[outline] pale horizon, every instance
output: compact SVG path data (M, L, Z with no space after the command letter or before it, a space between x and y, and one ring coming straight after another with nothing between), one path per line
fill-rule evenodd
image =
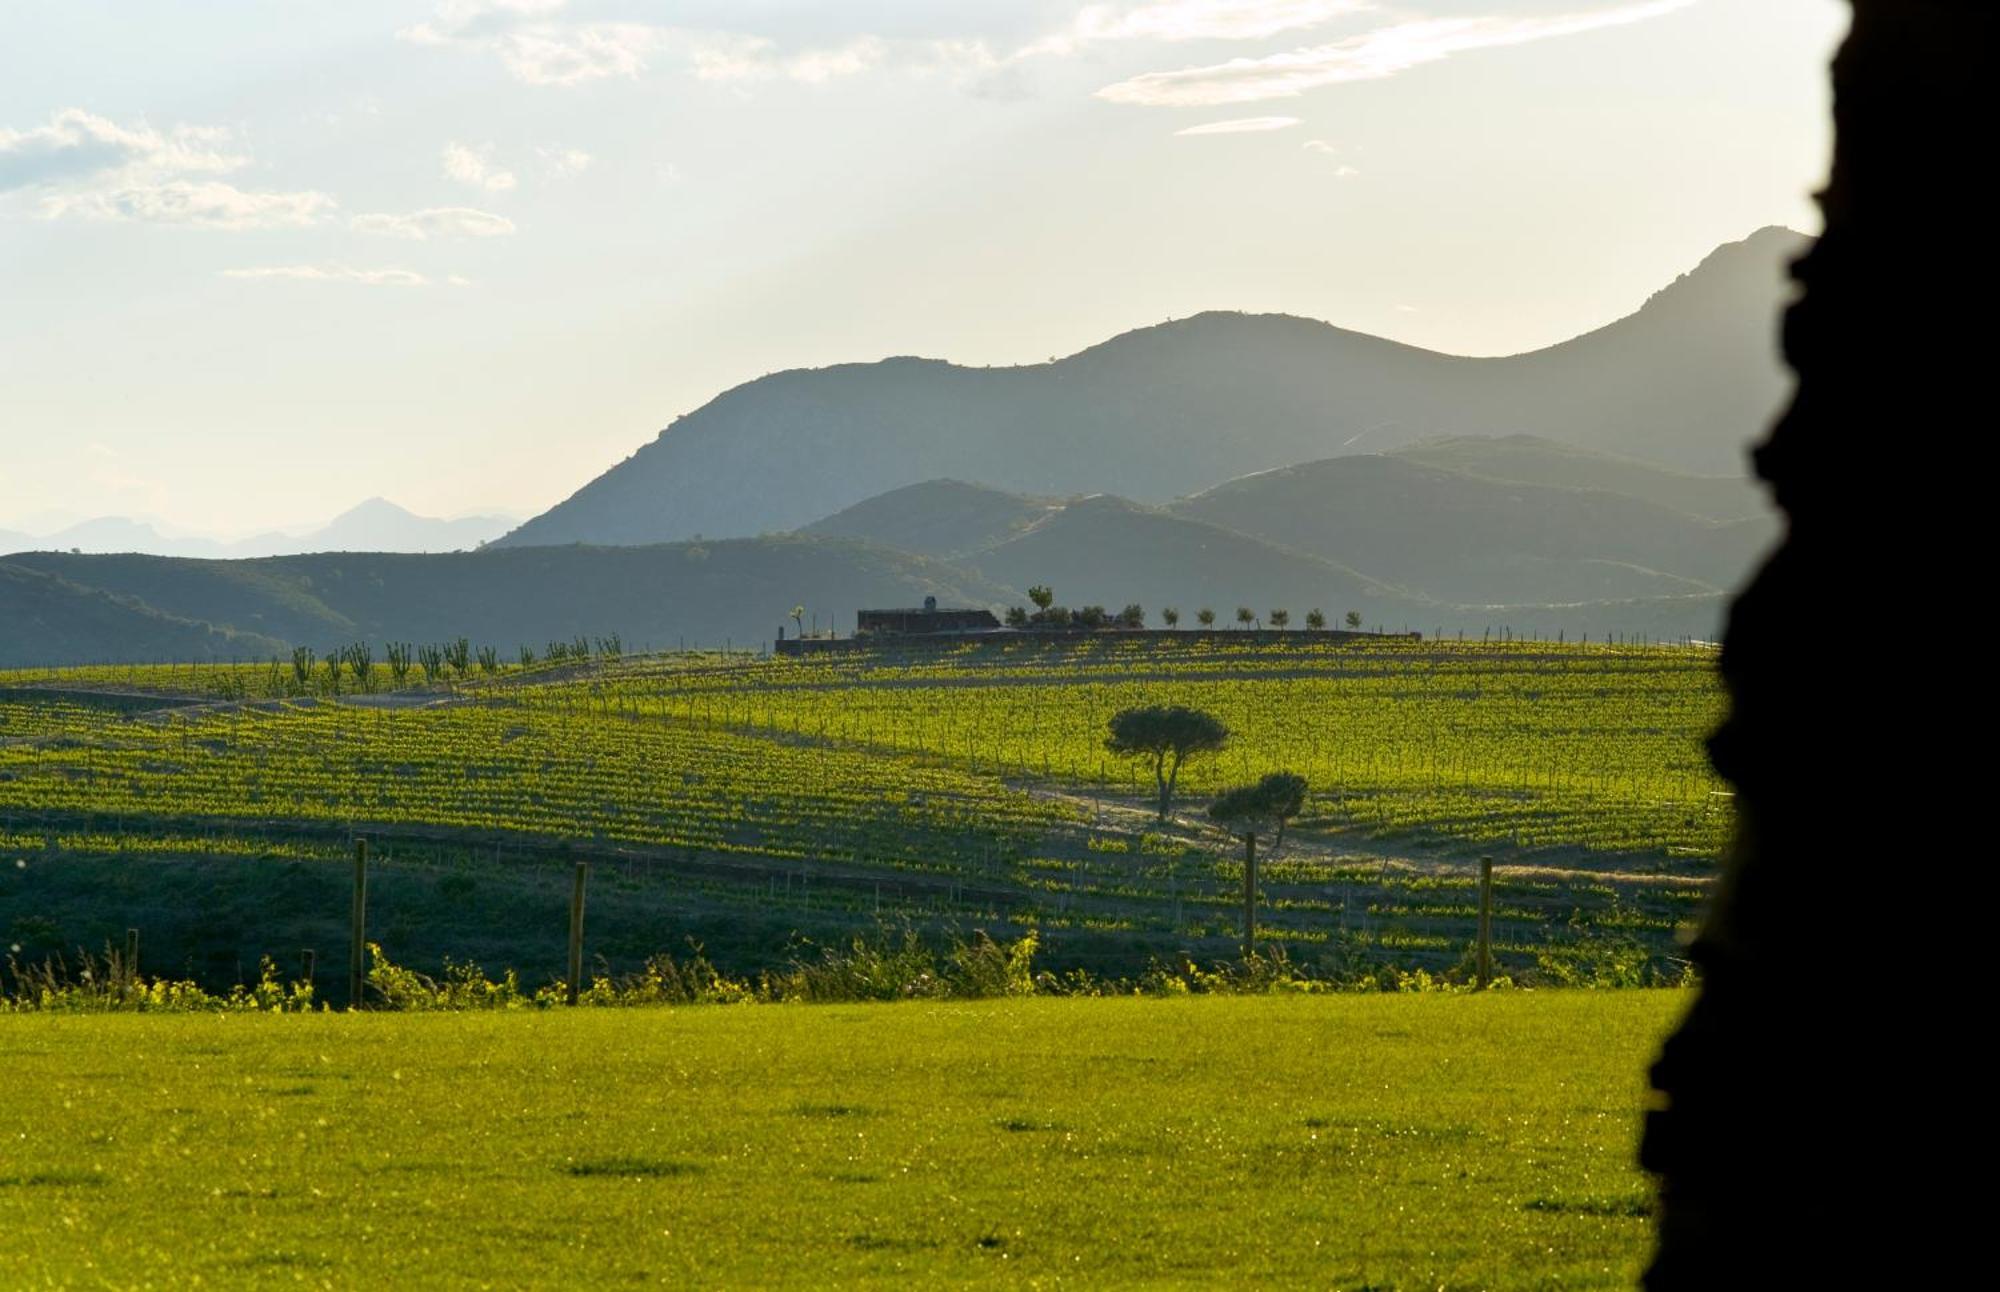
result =
M0 80L0 288L15 305L0 323L0 529L47 531L49 517L129 516L219 538L309 528L372 496L436 517L543 511L722 391L768 372L915 354L972 366L1046 362L1134 329L1211 310L1293 314L1447 353L1498 355L1549 346L1625 316L1715 248L1775 223L1812 234L1828 136L1824 64L1844 20L1835 1L1369 5L1337 0L1158 0L1133 4L771 5L746 18L738 5L449 0L276 15L254 4L131 15L104 4L31 5L0 17L0 47L35 54ZM114 23L135 55L104 55L100 25Z

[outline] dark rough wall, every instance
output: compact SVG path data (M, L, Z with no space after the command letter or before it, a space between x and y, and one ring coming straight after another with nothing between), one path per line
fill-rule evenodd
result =
M1949 1182L1955 1161L1983 1180L1990 1167L1983 1098L1961 1099L1980 1007L1961 997L1936 1029L1939 998L1980 988L1959 970L1994 905L1963 861L1979 798L1954 781L1953 738L1984 740L1983 663L1956 682L1917 652L1878 657L1811 645L1812 628L1913 589L1881 583L1883 570L1922 571L1915 579L1977 587L1970 534L1985 470L1969 470L1966 443L1989 429L1984 368L1972 353L1990 340L1991 265L1975 183L1992 162L1988 121L1995 6L1982 0L1855 0L1853 28L1834 65L1837 147L1823 202L1826 235L1795 268L1803 293L1784 319L1785 352L1799 379L1795 399L1755 458L1790 523L1785 542L1733 605L1722 660L1733 712L1711 741L1714 765L1737 786L1740 829L1723 885L1694 950L1705 986L1652 1072L1658 1095L1640 1156L1662 1182L1658 1243L1649 1289L1937 1286L1924 1271L1981 1242L1981 1226L1958 1227L1953 1197L1975 1198L1988 1186ZM1952 915L1953 894L1981 894L1962 920Z

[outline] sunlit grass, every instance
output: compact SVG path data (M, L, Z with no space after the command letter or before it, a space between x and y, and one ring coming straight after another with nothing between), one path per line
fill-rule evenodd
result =
M1645 1060L1685 998L1677 991L1302 998L1117 999L439 1016L33 1017L0 1020L0 1285L596 1286L626 1283L806 1287L838 1282L1510 1288L1629 1286L1648 1245L1646 1183L1631 1164Z

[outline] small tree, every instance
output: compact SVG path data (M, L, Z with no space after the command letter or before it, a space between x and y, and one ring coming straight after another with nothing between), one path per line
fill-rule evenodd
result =
M1074 615L1074 624L1086 630L1093 631L1103 627L1110 622L1110 616L1103 606L1096 605L1086 605L1078 609Z
M1005 624L1010 628L1023 629L1029 626L1029 613L1024 607L1014 606L1005 611Z
M292 669L298 692L303 695L309 688L314 673L316 654L310 647L295 647L292 653Z
M1257 841L1260 836L1272 838L1281 845L1286 824L1303 809L1307 785L1305 778L1290 772L1273 772L1253 785L1227 791L1210 806L1209 814L1212 820L1230 834L1243 840L1245 847L1244 878L1243 955L1247 961L1255 952L1257 885Z
M342 649L337 646L327 652L324 660L327 670L327 682L328 692L332 697L340 696L343 670Z
M1027 590L1030 601L1040 610L1046 611L1053 605L1053 594L1052 589L1045 585L1034 585Z
M1345 613L1344 620L1346 628L1351 631L1359 631L1362 626L1363 620L1359 611L1351 610Z
M395 688L400 688L405 685L413 663L413 654L411 644L391 642L386 645L385 652Z
M1288 610L1281 608L1271 610L1268 621L1275 627L1281 629L1288 627L1290 618Z
M1150 759L1158 793L1158 819L1162 824L1168 821L1178 777L1187 760L1216 753L1225 748L1229 735L1227 727L1211 714L1183 706L1148 706L1123 709L1111 717L1106 749L1117 756Z
M353 669L357 685L362 692L372 691L373 679L373 650L366 642L357 642L342 652L349 666Z
M1139 629L1144 627L1145 621L1145 613L1142 607L1136 603L1132 603L1123 608L1117 618L1118 627L1129 629Z
M793 618L797 627L797 636L803 638L804 634L803 619L805 612L805 607L801 604L795 606L791 609L789 617Z
M444 652L441 647L434 645L426 645L418 649L419 661L425 672L425 682L433 684L441 680L444 668Z
M1325 629L1327 621L1324 612L1316 608L1308 612L1306 619L1306 624L1309 630L1319 631Z
M1197 621L1204 628L1210 628L1215 624L1216 614L1211 608L1203 607L1197 611Z
M1169 606L1164 608L1161 612L1162 622L1170 629L1177 628L1180 618L1180 613L1177 608Z
M1239 606L1236 611L1235 616L1236 621L1240 627L1249 627L1255 620L1254 611L1247 607Z

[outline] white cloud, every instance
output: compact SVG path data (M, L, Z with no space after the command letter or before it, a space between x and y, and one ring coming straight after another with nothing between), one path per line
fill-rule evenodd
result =
M165 133L147 124L125 126L75 107L53 113L48 123L24 131L0 128L0 192L105 174L227 173L248 164L248 156L226 149L230 134L222 129L180 125Z
M350 283L373 286L428 286L432 280L419 273L402 269L359 269L347 266L323 266L298 264L223 270L221 276L234 279L265 280L285 280Z
M512 235L516 230L515 224L504 216L464 207L422 209L404 214L376 213L355 215L350 222L350 227L358 232L418 240L437 238L482 238Z
M93 219L191 225L229 231L310 226L337 204L330 196L316 191L282 192L248 192L222 181L169 180L165 182L50 195L42 201L43 214L51 218L74 216Z
M43 217L154 222L230 230L300 227L312 224L337 204L319 191L262 192L245 190L223 180L188 177L230 173L249 165L250 156L233 147L229 130L181 124L164 131L147 124L125 125L74 107L54 113L47 124L26 130L0 129L0 191L35 192Z
M510 171L498 167L489 160L490 147L477 149L455 142L447 142L441 153L442 172L446 177L467 186L495 192L511 190L517 186L516 176Z
M519 81L538 86L570 86L613 77L634 79L647 68L646 58L663 44L664 30L642 24L624 23L598 23L572 27L540 26L505 33L490 41L478 40L473 43L490 44L508 71Z
M431 19L398 32L402 40L432 46L459 46L494 56L513 78L529 85L573 87L607 79L637 79L659 62L708 82L735 83L781 81L815 86L889 66L921 74L985 70L997 62L980 42L956 40L888 40L866 33L823 46L789 50L768 36L740 31L690 28L639 22L570 20L562 16L563 0L445 0Z
M561 179L573 178L587 169L594 161L592 155L580 149L551 146L537 146L534 150L546 173L552 178Z
M1144 39L1170 41L1263 39L1286 32L1322 25L1338 17L1375 8L1368 0L1150 0L1139 4L1090 4L1081 10L1066 30L1036 43L1029 51L1039 53L1067 53L1094 42Z
M1496 16L1418 20L1385 27L1343 40L1259 58L1241 58L1214 65L1143 74L1098 90L1098 96L1109 101L1144 106L1215 106L1295 96L1316 88L1339 83L1382 78L1465 51L1514 45L1649 20L1686 7L1694 0L1647 0L1611 8L1570 14L1531 16Z
M522 19L552 14L565 7L566 0L440 0L433 18L398 32L399 38L417 44L443 44L453 40L470 39L503 31Z
M1176 136L1200 136L1266 132L1286 129L1301 124L1301 118L1286 116L1266 116L1218 121L1189 127L1175 132Z

